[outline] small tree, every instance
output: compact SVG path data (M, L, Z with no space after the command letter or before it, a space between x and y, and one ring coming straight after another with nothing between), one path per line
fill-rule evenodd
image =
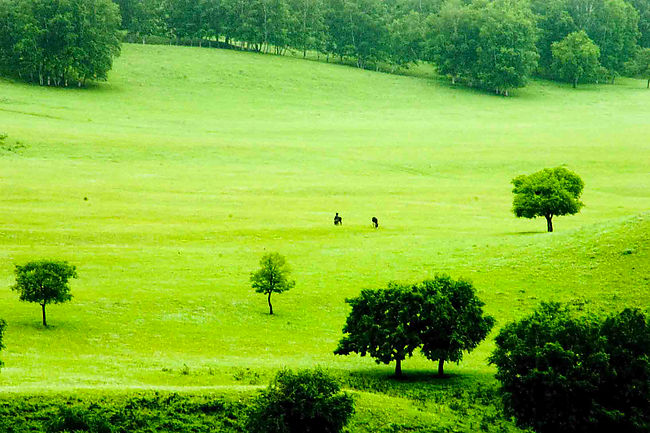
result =
M252 287L258 293L262 293L267 295L269 310L269 314L273 315L273 308L271 302L271 295L274 293L281 293L295 287L295 281L289 279L290 270L284 257L277 253L270 253L262 256L259 270L251 273L250 279Z
M69 301L72 297L68 283L69 278L77 278L76 268L63 261L54 261L43 260L39 261L32 261L23 266L17 265L15 269L16 283L11 289L20 293L20 301L32 302L40 304L42 308L42 316L43 326L47 326L45 305L52 303L61 303Z
M534 218L541 216L546 217L548 233L553 231L552 218L556 216L577 214L584 205L580 200L584 185L582 179L575 173L563 167L558 167L551 169L544 169L530 175L520 175L512 180L514 197L513 202L513 212L517 217Z
M4 332L6 328L6 323L4 320L0 319L0 351L5 348L5 347L3 343ZM0 369L4 364L0 359Z
M603 319L588 315L578 315L558 303L544 304L531 315L504 327L495 340L497 347L488 361L497 367L496 377L501 383L504 406L508 414L514 416L521 427L529 427L540 433L577 433L618 431L633 433L647 432L650 422L650 318L638 310L626 310Z
M438 362L438 375L443 376L445 361L460 362L464 352L473 350L487 335L495 323L492 317L483 315L482 302L476 297L471 283L461 280L456 281L445 275L439 275L434 279L411 285L389 284L388 288L381 290L363 290L359 297L346 300L352 307L343 330L345 334L334 354L345 355L354 352L364 356L368 353L378 363L396 362L395 374L398 378L402 373L401 362L419 347L426 358Z
M321 370L292 372L291 370L283 370L278 373L272 383L254 400L247 421L248 430L252 433L339 433L347 423L354 411L354 401L350 395L341 391L340 385L331 377Z
M593 80L597 75L601 66L599 62L600 50L598 46L589 38L584 30L571 33L561 41L553 43L551 48L553 61L551 66L553 73L559 78L571 82L574 89L581 80Z

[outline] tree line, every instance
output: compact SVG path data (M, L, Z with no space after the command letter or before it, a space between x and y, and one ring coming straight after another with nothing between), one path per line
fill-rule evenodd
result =
M449 76L452 81L489 89L505 95L509 89L523 86L531 75L577 83L612 80L621 75L643 75L650 79L648 68L644 68L644 48L650 48L650 0L337 0L113 0L120 5L123 28L132 40L147 41L151 37L179 44L214 45L281 54L291 51L306 55L310 52L343 62L350 62L361 68L375 68L387 66L392 70L422 61L432 61L442 74Z
M506 94L511 89L523 86L531 75L561 80L572 83L612 81L619 75L638 75L650 80L650 0L197 0L0 0L0 72L44 85L63 86L82 85L88 80L105 80L114 58L120 51L121 29L127 33L126 40L146 42L209 45L278 54L298 51L304 58L309 53L364 68L387 68L391 71L421 62L432 62L442 74L457 82Z

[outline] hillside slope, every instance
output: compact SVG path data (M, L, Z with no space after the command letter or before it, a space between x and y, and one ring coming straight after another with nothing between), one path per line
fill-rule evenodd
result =
M50 89L0 80L0 129L10 136L0 148L0 289L0 316L8 322L0 385L8 391L63 390L76 387L131 388L237 385L251 377L259 384L277 368L323 365L337 370L383 376L392 370L365 358L332 356L347 312L344 300L366 287L381 287L391 280L418 280L442 271L471 278L500 325L531 310L539 301L554 299L586 302L589 308L606 309L648 305L648 246L650 195L649 94L640 80L622 80L616 86L587 86L575 91L566 86L536 81L509 99L447 86L434 79L387 75L322 63L230 51L175 47L126 45L107 83L88 89ZM555 234L544 233L544 221L516 220L511 213L510 181L515 175L565 163L585 179L584 209L578 216L557 218ZM66 259L78 266L79 278L73 282L74 302L49 308L50 329L40 327L38 306L19 303L10 287L14 264L41 257ZM247 278L264 251L281 251L295 270L296 288L275 298L276 317L266 315L265 300L251 290ZM490 381L492 370L484 363L492 344L488 341L458 367L449 367L456 380ZM434 370L434 365L417 357L404 362L405 372ZM343 214L344 226L332 226L334 211ZM370 217L379 217L380 230L370 228Z

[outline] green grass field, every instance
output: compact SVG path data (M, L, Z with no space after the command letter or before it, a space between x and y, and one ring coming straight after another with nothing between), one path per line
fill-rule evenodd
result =
M528 312L543 300L572 301L608 311L631 305L646 308L650 299L650 94L643 81L620 79L616 85L584 86L574 91L569 86L536 80L509 99L451 86L422 67L412 76L389 75L312 61L230 51L174 47L126 45L106 83L82 90L43 88L0 79L0 131L9 135L0 151L0 314L8 323L0 382L1 391L35 392L80 389L228 389L264 383L276 368L318 366L377 378L391 374L393 366L378 366L370 358L333 356L348 309L343 300L368 287L381 287L390 280L413 281L442 272L471 279L499 326ZM518 220L511 214L511 179L516 175L564 164L585 180L584 210L577 216L556 219L556 233L546 234L544 220ZM48 307L49 330L41 327L39 305L20 303L12 291L14 265L38 258L66 259L78 267L79 279L73 281L73 303ZM264 297L253 292L247 279L265 250L283 253L293 268L296 288L274 298L275 317L269 317ZM485 363L493 344L488 340L459 365L449 365L450 383L490 382L494 370ZM404 362L405 373L434 374L436 365L417 356ZM331 217L340 211L344 225L334 228ZM379 217L380 230L371 229L370 217Z

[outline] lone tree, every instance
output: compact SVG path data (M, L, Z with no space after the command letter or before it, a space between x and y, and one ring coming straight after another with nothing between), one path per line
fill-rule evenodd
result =
M263 391L254 401L248 414L247 427L251 433L300 433L304 432L339 433L347 423L354 411L354 401L350 395L341 391L339 383L320 369L313 371L308 370L293 372L289 370L280 371L267 389Z
M512 180L514 197L513 204L513 212L517 217L534 218L541 216L546 217L548 233L553 231L552 217L557 216L577 214L584 205L580 200L584 185L582 179L575 173L563 167L558 167L551 169L544 169L530 175L520 175Z
M591 315L578 315L559 303L543 304L530 316L504 326L495 340L497 347L489 359L497 368L496 377L501 383L504 406L508 414L515 417L519 426L531 428L540 433L577 433L617 431L635 433L647 432L650 422L650 317L636 309L628 309L604 318Z
M271 302L271 295L274 293L281 293L295 287L295 281L289 279L290 270L284 257L278 253L270 253L262 256L260 263L260 269L251 273L250 279L252 287L258 293L262 293L267 295L269 310L269 314L273 315L273 308Z
M45 305L53 303L61 303L69 301L72 297L68 283L69 278L77 278L76 268L63 261L54 261L43 260L39 261L32 261L23 266L17 265L15 269L16 283L11 289L20 293L20 301L32 302L40 304L42 308L42 316L43 326L47 326Z
M589 80L593 80L597 75L601 66L599 62L600 52L599 48L588 36L584 30L571 33L565 37L562 41L554 42L551 48L553 62L551 66L553 73L559 78L572 83L573 88L576 88L580 81Z
M444 274L411 286L391 282L385 290L363 290L359 297L346 300L352 307L343 330L345 334L334 353L340 355L346 355L354 352L364 356L368 353L378 363L388 364L395 360L395 376L400 377L402 373L401 362L419 347L426 358L438 362L438 375L444 375L444 361L460 362L464 351L471 351L486 337L495 323L492 317L483 315L482 302L476 297L471 283L461 280L456 281Z
M6 323L4 320L0 319L0 351L5 347L3 343L4 332L6 328ZM4 364L0 359L0 369Z

